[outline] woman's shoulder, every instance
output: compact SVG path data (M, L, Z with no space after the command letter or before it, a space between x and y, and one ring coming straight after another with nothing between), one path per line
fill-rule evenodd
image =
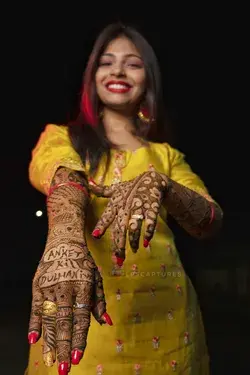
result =
M63 124L59 124L49 123L47 124L46 124L43 130L40 135L39 140L41 140L53 138L62 137L69 141L68 128L68 126Z
M48 190L54 174L58 167L62 166L76 170L83 171L85 170L80 157L73 147L68 132L68 127L65 125L47 124L40 135L36 144L31 153L31 158L29 166L29 177L32 184L39 190L46 193Z
M167 158L169 161L170 162L175 162L173 161L180 158L183 159L185 156L181 151L170 144L171 143L165 142L150 142L150 147L152 151L165 159Z

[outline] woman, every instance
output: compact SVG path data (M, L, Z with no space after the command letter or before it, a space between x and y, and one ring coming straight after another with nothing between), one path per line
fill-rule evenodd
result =
M35 188L47 195L49 230L45 250L33 281L33 296L29 332L30 356L27 374L79 374L132 374L141 375L166 374L205 375L209 373L209 362L200 311L194 289L182 266L176 249L173 235L166 222L167 212L189 233L197 238L205 238L215 233L221 225L222 211L209 195L203 183L186 162L183 154L166 143L154 142L158 129L164 126L159 69L155 55L151 47L135 29L114 24L107 27L97 40L87 66L81 100L81 112L76 122L67 126L48 124L33 151L29 170L31 182ZM44 334L40 338L42 325Z

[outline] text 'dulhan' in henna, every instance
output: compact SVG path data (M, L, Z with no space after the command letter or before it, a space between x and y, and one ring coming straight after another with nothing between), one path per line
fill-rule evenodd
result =
M39 282L39 287L48 287L56 284L63 281L85 281L93 283L93 276L91 271L85 270L80 269L72 270L72 268L67 268L65 269L61 269L57 271L52 272L48 272L41 276Z

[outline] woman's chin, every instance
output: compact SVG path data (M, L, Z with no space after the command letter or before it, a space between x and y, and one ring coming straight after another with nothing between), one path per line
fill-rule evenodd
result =
M126 101L114 101L110 102L103 104L108 108L116 111L123 112L125 111L126 113L129 112L130 108L134 107L133 106L130 102Z

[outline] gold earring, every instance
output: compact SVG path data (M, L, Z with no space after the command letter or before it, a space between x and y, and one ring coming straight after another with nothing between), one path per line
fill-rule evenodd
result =
M150 117L146 114L147 112L147 111L143 109L144 110L140 109L138 113L138 117L139 117L141 121L147 124L149 124L151 121Z

